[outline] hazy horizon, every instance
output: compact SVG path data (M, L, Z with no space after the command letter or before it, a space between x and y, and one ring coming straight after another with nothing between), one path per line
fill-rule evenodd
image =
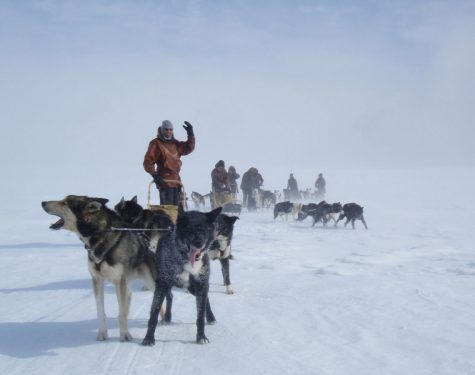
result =
M475 3L468 1L337 2L323 1L233 1L222 3L207 1L21 1L0 2L0 116L3 132L0 151L9 179L35 174L37 169L50 171L53 177L83 168L106 177L108 169L123 165L126 173L143 173L141 160L162 119L170 119L175 125L175 138L184 140L183 120L194 124L197 141L196 151L182 160L187 174L208 175L218 159L236 165L242 172L252 165L264 170L281 168L283 175L300 170L324 171L334 168L436 166L475 166L474 90L475 36Z

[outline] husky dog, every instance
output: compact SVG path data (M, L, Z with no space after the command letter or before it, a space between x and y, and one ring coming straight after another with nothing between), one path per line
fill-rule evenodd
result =
M319 209L321 205L326 204L328 203L326 201L322 201L317 204L313 203L303 204L300 209L298 213L297 221L302 221L312 214L311 213Z
M340 215L337 221L337 223L345 218L347 219L344 225L346 228L346 226L351 220L352 228L355 229L355 221L360 219L367 230L368 228L363 215L363 207L355 203L348 203L343 205L342 210L343 208L343 211Z
M276 194L268 190L264 190L263 192L262 190L262 207L265 208L269 208L273 207L276 203Z
M155 344L155 331L158 321L158 314L165 297L169 294L173 286L188 288L189 292L196 297L197 315L197 331L196 342L205 344L209 342L205 334L205 318L210 323L216 322L212 312L208 298L210 268L208 252L209 247L215 238L215 222L222 209L221 206L208 213L194 211L184 212L181 206L179 206L177 220L172 232L166 234L160 239L156 253L157 278L146 336L143 340L143 345L151 346Z
M227 294L233 294L234 292L231 286L230 275L229 261L231 258L231 244L233 233L234 224L239 218L236 216L228 216L224 214L220 214L216 221L216 240L211 245L209 251L209 256L211 260L219 259L221 264L223 279Z
M191 198L195 206L196 211L197 210L201 210L205 208L205 197L202 195L194 191L191 194Z
M225 213L231 213L239 215L241 214L242 206L242 205L238 203L234 203L228 202L229 203L225 203L222 207L222 212Z
M317 222L322 221L324 227L327 225L328 221L333 220L336 226L337 221L335 215L341 213L342 209L340 202L329 204L324 201L321 201L315 210L309 211L309 215L313 217L314 220L312 226L314 226Z
M339 215L343 209L341 203L339 202L334 203L330 204L330 207L327 212L327 221L333 220L335 227L337 224L337 215L339 218Z
M283 217L284 217L287 222L288 219L288 215L292 215L293 220L296 220L296 217L301 208L301 204L293 203L289 201L284 201L286 202L281 202L277 203L274 207L274 221L278 216Z
M152 211L148 209L144 209L137 201L137 196L135 196L130 200L126 200L122 197L121 201L115 205L114 209L118 215L122 218L129 227L137 229L143 229L146 231L140 233L149 240L149 247L151 251L155 252L160 236L166 231L170 230L173 225L172 219L170 217L165 211L159 209Z
M97 340L102 341L108 338L104 305L104 279L110 280L115 286L119 307L120 341L131 341L132 337L128 330L128 324L127 320L132 293L128 285L129 280L135 278L141 278L152 291L155 286L156 271L154 267L154 254L149 251L147 242L135 232L119 231L113 231L114 227L124 227L124 221L113 211L106 207L107 199L70 195L59 201L42 201L42 208L49 214L59 216L59 220L49 227L54 230L65 229L76 233L88 251L88 267L92 277L94 294L96 302L99 327Z

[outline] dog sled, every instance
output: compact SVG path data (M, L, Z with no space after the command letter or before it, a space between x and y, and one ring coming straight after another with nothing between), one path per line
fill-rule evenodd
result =
M210 196L211 208L213 209L218 207L222 207L222 213L240 215L242 210L242 202L237 199L229 192L219 193L215 191L214 187L212 187L211 198Z
M178 212L178 206L174 205L168 205L152 204L152 200L151 196L152 186L154 185L154 181L151 181L148 186L147 203L147 208L152 211L156 212L161 211L166 213L171 219L175 223L176 223ZM176 183L180 185L181 189L181 194L182 206L185 211L188 209L187 206L186 193L183 185L180 181L176 180L164 180L165 182L172 183Z

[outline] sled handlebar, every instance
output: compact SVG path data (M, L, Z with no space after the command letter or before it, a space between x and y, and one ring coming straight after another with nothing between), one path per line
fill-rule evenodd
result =
M163 179L163 182L168 183L174 183L179 185L181 189L181 197L183 209L187 209L186 200L186 195L184 186L182 182L178 180L175 180ZM147 204L150 205L151 199L151 193L152 185L156 183L152 180L149 184L148 187Z

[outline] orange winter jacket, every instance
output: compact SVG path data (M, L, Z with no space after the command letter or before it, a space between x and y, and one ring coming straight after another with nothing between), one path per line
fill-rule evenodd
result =
M181 181L179 174L182 164L180 157L191 153L195 147L195 136L188 137L186 142L177 141L174 137L170 140L165 140L158 136L149 143L148 149L145 155L143 164L145 171L151 174L157 172L164 180L170 180ZM159 186L161 188L181 187L179 183L165 182Z

